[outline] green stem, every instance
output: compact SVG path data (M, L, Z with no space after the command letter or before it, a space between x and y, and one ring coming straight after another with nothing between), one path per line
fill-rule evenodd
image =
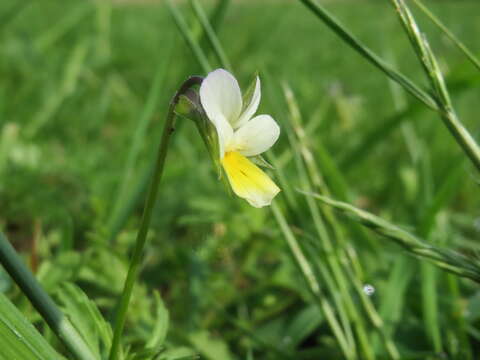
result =
M173 5L172 0L167 0L166 3L175 23L179 30L182 36L187 43L193 54L195 59L196 59L203 70L206 73L210 72L212 69L207 57L202 49L192 35L188 26L183 16L179 10Z
M92 352L70 321L63 314L50 297L44 290L31 272L26 266L7 239L1 232L0 234L0 262L8 273L44 319L52 330L75 357L80 360L88 360L99 359Z
M346 43L349 45L372 64L401 86L408 92L419 100L432 110L439 110L436 101L426 92L416 85L408 78L394 69L375 53L366 46L358 39L343 25L321 5L314 0L299 0L330 28L334 32Z
M480 71L480 62L474 54L437 18L420 0L413 0L414 4L447 36L464 54L475 67Z
M181 95L192 86L201 84L203 78L195 76L186 80L171 100L165 122L152 181L148 193L144 209L139 232L138 232L134 251L130 263L129 269L122 294L117 309L112 346L110 351L109 360L115 360L119 358L120 340L123 330L131 294L139 271L148 230L160 183L163 173L164 166L171 136L173 134L176 117L174 111Z
M403 0L391 0L416 54L430 82L432 91L437 105L437 110L448 129L476 168L480 171L480 148L474 139L457 117L451 101L449 92L445 83L444 78L437 60L426 38L421 32L413 16Z
M347 360L357 359L356 349L350 345L341 326L336 317L334 309L323 293L318 282L313 269L310 263L306 257L302 249L295 236L291 230L280 208L274 202L271 206L272 211L277 222L287 242L290 251L307 284L319 307L323 313L327 321L331 328L341 350Z
M190 0L190 4L194 11L197 18L201 24L203 28L207 38L211 45L218 60L226 70L231 70L231 65L223 49L219 40L208 19L208 18L198 0Z

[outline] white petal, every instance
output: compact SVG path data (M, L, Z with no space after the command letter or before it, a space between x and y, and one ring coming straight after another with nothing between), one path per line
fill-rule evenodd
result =
M260 102L261 96L261 86L259 77L257 75L256 80L255 88L250 102L241 115L237 122L233 124L233 128L235 129L240 127L250 120L253 116L257 110Z
M254 156L262 153L269 149L277 140L280 133L280 129L278 125L272 117L268 115L258 115L248 122L234 133L232 141L228 144L227 151L236 151L245 156Z
M206 78L202 81L200 88L200 97L201 103L209 119L215 123L220 117L232 124L238 121L242 107L242 101L241 92L237 80L227 71L223 69L218 69L209 73Z
M233 129L231 126L224 118L220 117L216 121L212 121L217 131L219 143L219 151L220 159L223 159L226 149L226 148L231 141L233 137Z

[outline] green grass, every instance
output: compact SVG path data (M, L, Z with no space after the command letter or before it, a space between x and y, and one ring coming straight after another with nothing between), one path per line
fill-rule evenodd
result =
M180 84L190 75L203 75L207 65L216 68L226 57L244 90L257 70L263 80L260 113L272 114L283 130L279 141L266 158L276 167L272 173L282 190L273 209L254 209L223 188L193 122L178 120L148 238L139 282L134 291L122 342L125 358L134 359L133 353L153 348L138 359L181 359L196 353L205 359L441 359L475 359L480 352L480 313L478 284L433 267L424 258L413 258L407 251L299 191L318 192L373 213L438 248L450 249L471 259L479 258L478 174L438 116L390 81L321 23L300 1L228 2L224 18L219 15L212 21L218 40L209 25L198 23L189 3L174 3L190 28L191 40L206 52L206 60L199 63L184 40L166 6L161 3L129 3L113 5L80 1L30 1L21 6L12 0L0 2L0 230L5 233L90 346L106 359L112 331L99 314L113 325L115 305L122 290L169 101ZM430 85L391 5L385 0L327 2L325 6L363 42L424 90ZM443 72L456 112L473 137L478 139L478 92L480 73L428 18L411 5L420 28L425 32ZM478 54L478 3L467 1L425 2L428 7L474 54ZM69 354L5 272L0 271L0 289L60 354ZM215 2L192 1L210 15ZM375 286L375 293L367 298L361 289L366 283Z

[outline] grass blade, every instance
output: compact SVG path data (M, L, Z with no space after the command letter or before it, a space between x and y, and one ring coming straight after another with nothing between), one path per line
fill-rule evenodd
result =
M319 283L318 283L311 265L307 258L305 256L296 238L290 228L283 214L278 206L274 202L271 207L275 218L285 238L297 265L300 269L305 280L308 285L311 292L317 300L333 332L346 359L356 359L356 355L350 347L346 338L336 318L332 307L325 297L322 293Z
M351 216L357 221L370 228L379 234L403 247L409 253L427 259L437 266L445 270L462 277L469 278L480 283L480 263L479 261L454 251L430 245L424 241L397 226L386 221L372 214L357 208L349 204L333 200L327 197L317 194L303 191L299 191L307 196L310 196L327 204Z
M469 60L479 71L480 69L480 60L457 38L438 18L419 0L412 0L415 5L440 29L457 47Z
M476 168L480 171L480 149L475 140L459 120L452 105L449 93L445 83L444 78L439 66L436 58L432 51L426 38L421 32L413 16L403 0L391 0L396 10L407 35L418 58L424 69L425 73L429 80L432 88L439 113L447 128L469 158Z
M216 6L212 12L209 18L209 21L212 27L215 32L218 32L221 25L225 16L226 12L228 8L231 3L231 0L218 0L218 2Z
M172 2L172 0L166 0L167 6L180 33L186 42L203 71L205 73L211 72L212 68L204 52L199 45L192 35L182 14L181 13Z
M118 193L109 221L109 239L112 241L117 234L119 227L119 220L125 217L121 215L124 213L123 208L129 204L129 200L132 196L129 191L132 186L132 179L135 172L135 167L153 114L158 103L167 72L168 64L171 62L167 60L162 64L158 68L141 115L132 138L132 143L126 159L125 167ZM137 193L134 189L134 194ZM152 172L146 171L150 174ZM141 177L143 180L145 177Z
M338 291L342 298L350 318L354 325L365 359L375 358L370 340L365 331L365 325L350 292L349 285L353 285L362 300L362 304L371 322L378 330L385 342L389 356L393 359L399 359L399 354L393 342L383 330L383 324L375 309L363 292L357 275L363 272L359 263L353 264L355 256L348 256L343 232L331 210L326 207L321 208L311 199L307 198L307 203L319 238L322 243L321 251L326 253L326 261L332 270L333 276L337 284L330 287L330 291L334 294ZM317 152L314 156L311 150L307 135L302 125L302 119L299 108L292 90L288 85L284 84L284 92L290 115L293 131L297 137L289 136L291 146L301 159L297 159L297 166L302 185L311 190L313 186L324 193L329 193L328 187L321 175L331 175L330 184L338 182L341 194L348 198L348 191L346 183L326 150L322 146L321 142L317 141ZM323 217L332 230L332 240L330 240L324 230ZM317 157L324 167L324 171L319 171L315 161ZM323 274L323 259L318 262L318 267ZM324 276L328 286L333 282L328 282L328 277ZM348 271L351 267L356 271ZM360 231L360 235L364 234Z
M335 33L344 41L349 45L368 61L401 86L412 95L428 107L434 110L438 109L436 102L428 93L421 89L410 80L402 74L395 70L375 53L362 43L343 25L321 5L313 0L299 0L321 20Z
M52 330L78 360L91 360L99 358L98 354L94 354L71 323L68 318L64 316L50 297L43 289L34 276L24 264L4 235L0 232L0 261L6 270L28 298L35 308L45 320Z
M0 292L0 346L1 350L0 359L6 360L10 359L33 360L60 360L64 358L55 351L45 340L36 329L10 301Z
M362 162L372 150L374 148L384 142L386 137L390 133L406 122L410 120L414 114L415 114L421 109L416 106L411 106L407 108L396 112L385 120L381 122L381 124L362 136L361 141L357 144L346 154L340 159L339 167L348 171L362 164Z
M231 72L231 66L229 61L218 38L209 21L203 9L198 0L190 0L190 4L198 20L202 26L204 30L206 37L210 43L218 60L223 67Z

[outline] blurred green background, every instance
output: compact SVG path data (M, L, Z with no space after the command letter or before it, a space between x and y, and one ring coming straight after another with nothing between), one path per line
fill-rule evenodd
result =
M63 282L74 282L93 300L107 319L111 320L114 304L120 293L140 219L144 196L170 97L188 75L205 75L178 31L165 4L153 1L97 2L76 0L0 1L0 226L34 271L48 292L55 295ZM257 70L262 80L262 100L259 112L271 114L282 126L282 134L270 157L283 179L294 199L295 207L290 206L284 190L278 199L295 234L308 242L317 235L305 197L294 190L306 188L294 162L299 150L289 140L291 114L284 96L284 86L291 88L308 132L308 143L316 159L319 143L330 155L352 202L416 233L432 203L441 190L442 202L429 240L477 256L479 248L478 176L435 113L425 110L337 38L298 1L232 1L215 28L241 86L245 89ZM170 316L167 346L187 346L206 359L279 359L278 351L292 354L293 359L333 359L342 357L324 317L313 304L270 209L255 209L226 191L216 177L205 149L192 122L178 121L149 237L141 279L132 299L125 339L135 345L145 342L155 324L153 290L159 290ZM403 358L458 359L475 358L479 348L480 293L474 282L456 279L440 271L420 271L421 263L369 232L359 237L346 219L340 217L345 239L354 249L364 271L360 283L373 285L376 291L370 298L380 313ZM325 6L369 46L422 86L426 80L390 4L386 1L351 1L330 1ZM417 17L439 59L460 118L476 138L479 132L478 109L480 74L420 12ZM480 29L478 1L430 1L426 4L469 47L477 51ZM60 345L4 272L0 274L0 288L55 346ZM176 7L184 14L195 38L200 40L213 65L217 63L187 3L179 2ZM364 323L379 359L387 358L373 326ZM208 14L216 5L215 1L201 2ZM329 255L319 252L311 255L321 263ZM338 180L327 176L325 180L334 189ZM326 291L325 296L333 299L336 294ZM356 307L362 301L354 295Z

